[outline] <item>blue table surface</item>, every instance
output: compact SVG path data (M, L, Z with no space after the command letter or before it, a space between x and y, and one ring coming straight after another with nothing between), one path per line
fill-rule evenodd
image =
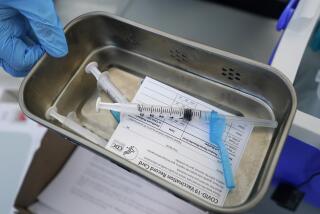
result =
M274 176L273 180L273 184L275 185L280 182L286 182L290 183L294 185L298 185L308 179L313 174L320 171L320 150L316 148L302 142L294 138L289 136L285 144L278 163ZM309 203L315 206L320 208L320 175L315 177L308 183L300 188L306 194L304 200Z

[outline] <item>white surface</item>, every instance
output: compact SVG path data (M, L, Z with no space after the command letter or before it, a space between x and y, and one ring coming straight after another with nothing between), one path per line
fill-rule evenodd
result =
M292 83L294 82L302 57L312 34L314 28L319 20L320 12L320 0L300 0L300 2L293 17L284 33L273 61L272 66L278 69L288 77ZM320 148L320 119L304 113L298 110L294 119L292 127L290 131L290 135L296 138L317 148Z
M293 16L284 33L275 55L272 64L272 66L280 70L293 82L294 80L300 63L305 49L306 49L307 45L318 19L320 12L320 0L301 0ZM317 10L312 12L313 16L309 18L305 17L305 8L304 4L310 5Z
M163 119L132 116L128 116L122 119L106 147L109 150L134 163L147 171L201 199L208 203L221 206L223 205L228 193L225 183L222 166L217 147L212 145L209 140L209 123L204 121L194 120L188 122L177 119ZM225 114L225 112L200 100L150 78L146 77L135 96L132 102L145 104L177 106L207 110L213 110ZM252 130L253 126L249 123L237 122L227 122L227 126L223 135L224 142L228 150L231 161L233 172L236 171Z
M129 0L56 0L55 3L56 7L62 23L65 25L72 20L77 17L86 13L96 11L102 11L107 12L113 14L121 15L127 6L129 2Z
M316 148L320 149L320 119L310 115L298 110L295 116L294 120L293 125L290 131L290 135Z
M68 214L72 213L83 214L91 213L98 214L159 214L199 214L203 212L189 204L135 175L130 173L107 160L98 156L91 152L81 148L77 148L62 170L43 192L38 197L39 201L46 206L60 213L64 213Z
M7 104L0 104L0 114L6 114L12 115L9 117L5 117L1 115L0 116L3 119L0 123L0 159L1 157L0 166L0 213L11 213L17 193L32 159L34 153L40 144L40 142L46 130L45 128L39 126L31 121L26 121L20 122L16 121L16 117L12 116L14 114L18 114L19 106L13 103Z
M23 177L26 166L25 160L29 159L28 153L32 150L33 146L32 143L32 139L26 131L20 131L12 132L11 130L0 130L0 143L1 147L0 154L1 159L0 166L0 174L1 172L0 181L0 213L12 213L12 210L14 203L15 198ZM12 158L12 156L18 157L20 158ZM4 127L0 124L1 129Z
M7 73L0 67L0 92L4 89L9 90L13 90L18 91L21 83L23 79L24 78L16 78L11 76Z

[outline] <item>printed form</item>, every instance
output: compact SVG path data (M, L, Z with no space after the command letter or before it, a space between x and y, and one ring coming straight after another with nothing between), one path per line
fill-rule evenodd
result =
M202 121L191 121L189 122L177 119L169 119L153 118L128 115L122 119L106 147L109 150L134 163L146 170L198 197L211 204L223 206L228 190L225 185L222 166L220 161L218 148L209 142L209 123ZM150 78L146 77L131 103L177 106L206 110L214 110L220 113L229 114L217 108L189 95ZM224 142L228 150L232 166L233 172L237 169L241 158L253 128L251 124L240 122L233 122L227 124L223 137Z
M184 214L205 214L203 211L180 199L143 179L140 177L131 173L109 161L83 148L77 148L63 168L53 180L38 197L38 201L29 208L32 213L39 214L86 214L90 213L97 214Z

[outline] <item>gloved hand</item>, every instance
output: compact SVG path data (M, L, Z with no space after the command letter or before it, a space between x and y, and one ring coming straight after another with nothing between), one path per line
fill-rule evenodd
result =
M67 44L61 24L56 14L52 0L0 0L0 65L6 71L12 75L18 77L25 76L27 73L41 56L46 52L53 57L61 57L67 54L68 50Z

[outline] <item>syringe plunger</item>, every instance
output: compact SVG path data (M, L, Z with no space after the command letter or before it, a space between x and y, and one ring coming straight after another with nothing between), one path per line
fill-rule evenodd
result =
M127 99L121 92L112 82L109 77L109 75L107 71L106 71L102 73L98 68L98 63L96 62L91 62L86 66L85 71L88 73L92 73L95 77L97 81L97 83L113 100L113 101L121 103L127 103L128 101Z

